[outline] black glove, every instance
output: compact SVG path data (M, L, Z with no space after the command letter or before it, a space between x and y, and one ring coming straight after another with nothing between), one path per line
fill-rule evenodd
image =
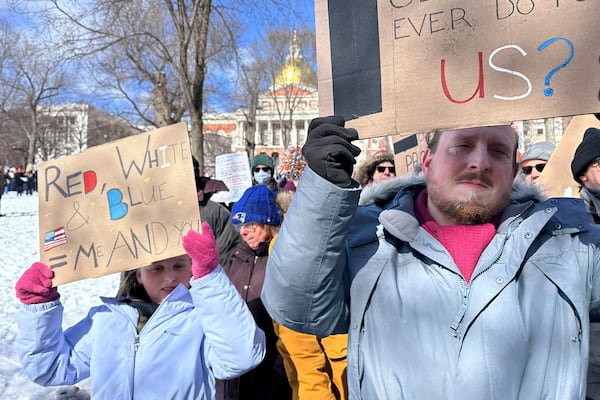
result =
M353 166L356 162L355 157L359 155L361 151L357 146L351 144L350 142L358 139L358 134L356 130L352 128L344 128L345 122L344 118L340 116L329 116L331 117L317 118L312 120L308 129L308 135L307 140L302 149L302 153L309 167L319 175L330 182L335 184L340 187L347 188L352 186L352 174Z

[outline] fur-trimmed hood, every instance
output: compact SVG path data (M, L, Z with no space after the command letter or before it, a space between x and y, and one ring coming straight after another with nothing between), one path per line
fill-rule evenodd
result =
M392 200L401 189L412 186L425 184L423 173L416 175L404 175L388 179L369 185L362 189L359 201L359 205L367 205L381 202L386 203ZM511 195L511 201L520 202L531 200L538 202L544 202L547 198L537 186L527 184L518 180L514 180Z

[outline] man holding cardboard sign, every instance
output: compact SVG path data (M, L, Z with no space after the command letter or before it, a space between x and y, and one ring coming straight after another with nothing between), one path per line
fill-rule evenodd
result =
M511 192L517 168L516 158L517 138L510 125L484 126L431 133L423 159L423 177L411 181L397 180L396 190L378 194L374 203L358 207L360 190L351 177L355 157L360 151L351 142L359 137L355 129L345 128L343 117L313 119L303 153L308 163L269 259L262 299L274 320L292 329L321 336L349 332L348 381L351 399L584 399L590 314L600 305L600 229L590 224L581 199L535 199L528 193Z

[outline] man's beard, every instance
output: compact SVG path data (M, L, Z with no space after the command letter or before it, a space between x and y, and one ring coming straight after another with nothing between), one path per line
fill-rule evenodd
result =
M490 221L490 219L500 213L508 203L510 199L510 193L507 193L497 204L486 204L479 199L477 192L470 192L468 200L456 200L448 199L447 196L440 191L438 186L434 184L429 184L427 188L429 200L447 217L452 220L458 225L473 225L482 224ZM481 182L487 182L491 185L488 177L479 176ZM471 179L475 179L478 177L472 176L462 178Z
M490 208L486 205L481 203L476 200L476 194L472 192L471 197L473 198L468 201L452 201L444 200L438 206L442 213L453 220L459 225L471 225L482 224L488 221L492 217Z

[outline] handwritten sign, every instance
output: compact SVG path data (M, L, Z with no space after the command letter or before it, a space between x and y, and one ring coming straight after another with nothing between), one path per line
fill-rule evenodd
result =
M227 203L237 202L241 197L246 189L252 186L252 181L247 152L239 152L220 155L215 158L215 175L216 179L221 180L229 187L229 192L219 192L214 194L211 198L212 201Z
M406 137L398 135L394 137L393 147L394 151L394 164L396 168L396 174L401 175L411 173L415 168L421 164L424 152L427 148L426 137L426 133L417 133Z
M596 45L600 30L597 18L600 13L600 1L562 0L480 0L476 1L458 0L315 0L316 13L320 108L320 115L342 114L348 121L347 126L356 128L362 137L397 134L406 136L415 132L509 123L513 121L568 115L588 114L600 111L600 48Z
M53 269L55 276L52 284L57 285L90 277L96 277L147 265L155 261L184 254L180 238L191 228L200 230L200 220L191 153L186 125L181 123L91 148L81 153L42 163L38 168L40 247L41 260Z

